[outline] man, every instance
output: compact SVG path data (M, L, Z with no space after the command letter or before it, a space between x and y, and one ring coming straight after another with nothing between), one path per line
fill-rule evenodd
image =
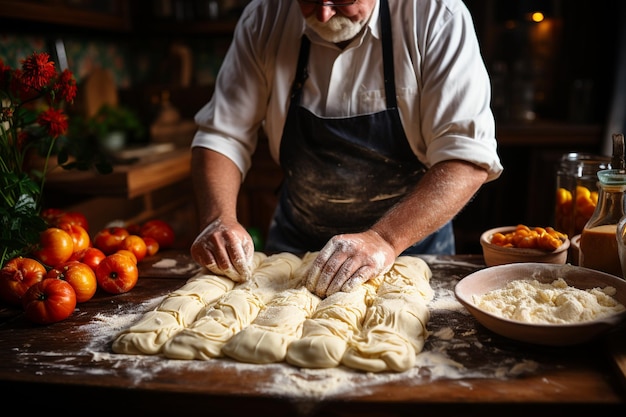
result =
M306 278L305 287L321 297L352 289L387 270L402 253L455 253L452 220L485 182L496 179L502 170L496 148L494 121L490 106L490 84L468 10L460 0L338 0L331 2L308 0L253 0L243 12L216 83L214 97L195 115L199 128L192 144L192 175L202 231L191 246L193 259L211 270L241 282L249 277L254 248L250 236L236 218L237 194L254 152L259 128L266 129L272 155L285 172L280 198L267 240L266 251L320 251Z

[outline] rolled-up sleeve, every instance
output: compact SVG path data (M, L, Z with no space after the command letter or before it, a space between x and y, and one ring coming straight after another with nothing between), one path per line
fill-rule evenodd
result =
M498 154L494 118L491 108L491 84L481 53L473 22L468 10L461 2L453 1L421 2L422 6L429 4L431 8L414 9L417 30L415 40L416 72L418 76L419 92L416 97L418 103L411 108L410 120L405 120L405 125L411 125L412 143L417 154L421 154L430 166L445 160L458 159L474 163L488 171L488 182L498 178L503 170Z

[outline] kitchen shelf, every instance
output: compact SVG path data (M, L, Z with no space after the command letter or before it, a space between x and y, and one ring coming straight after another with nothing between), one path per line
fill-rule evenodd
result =
M142 21L133 19L133 29L143 33L163 34L186 35L230 35L234 32L237 20L233 19L225 20L202 20L186 22L181 22L165 20L160 20Z
M109 12L69 6L57 0L38 2L19 0L0 0L0 18L20 20L31 22L37 22L49 24L64 25L69 27L97 29L122 32L131 30L127 1L111 0Z
M92 171L54 170L47 177L46 188L62 190L67 193L82 194L87 195L124 197L130 199L144 195L189 177L191 156L189 149L185 148L165 153L144 157L133 163L114 166L113 172L109 174L100 174Z

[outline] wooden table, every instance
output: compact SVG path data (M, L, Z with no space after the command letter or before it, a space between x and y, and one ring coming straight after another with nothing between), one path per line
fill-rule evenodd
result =
M438 294L431 305L430 336L418 361L422 366L402 374L375 375L346 370L338 371L347 389L330 391L322 387L330 381L328 371L302 370L283 364L266 365L238 364L228 360L194 361L174 361L155 356L115 355L110 349L117 317L138 317L169 292L182 286L190 272L179 268L169 276L144 263L138 285L129 293L115 296L98 293L95 298L79 306L68 320L47 326L33 326L16 310L3 308L0 327L0 391L8 403L33 410L33 402L45 412L56 411L72 414L150 415L281 416L307 416L492 415L497 412L507 415L561 415L585 410L600 415L623 414L626 397L626 386L607 349L608 339L624 344L624 330L584 345L571 347L546 347L522 344L497 336L481 326L455 301L451 292L456 282L484 265L480 256L461 255L452 257L424 257L433 271L431 284ZM424 358L445 358L447 363L426 365ZM188 261L187 255L175 254L178 267ZM299 383L306 388L292 394Z

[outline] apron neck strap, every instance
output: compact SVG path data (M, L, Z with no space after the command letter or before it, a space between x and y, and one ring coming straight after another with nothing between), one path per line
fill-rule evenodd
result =
M387 108L397 108L397 101L395 93L395 84L394 67L393 50L390 13L388 4L388 0L381 0L380 8L381 22L381 29L382 47L384 74L385 89Z

